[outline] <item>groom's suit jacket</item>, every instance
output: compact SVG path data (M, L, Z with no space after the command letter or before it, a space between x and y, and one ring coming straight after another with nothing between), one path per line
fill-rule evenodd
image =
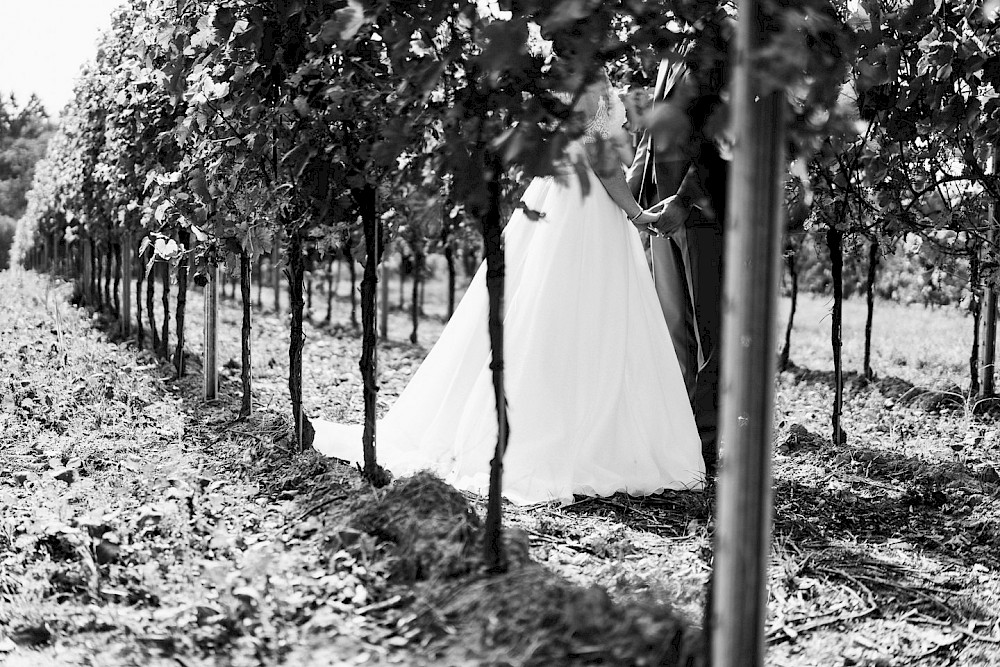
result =
M627 174L628 183L642 206L648 206L680 191L688 213L684 226L667 238L652 237L650 242L656 290L705 443L714 442L717 416L718 353L722 275L722 236L725 207L727 166L714 143L703 138L695 144L689 140L680 150L657 150L652 132L647 130L640 140L633 163ZM684 74L685 64L664 61L660 65L653 99L655 104L664 102L677 90ZM691 115L708 113L697 101L686 108Z

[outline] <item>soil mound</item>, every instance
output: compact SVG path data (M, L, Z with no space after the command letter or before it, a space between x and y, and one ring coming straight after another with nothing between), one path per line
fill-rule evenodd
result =
M479 565L478 548L481 538L481 522L466 498L458 491L430 472L421 472L394 482L388 489L355 498L348 509L344 523L351 528L373 536L386 543L388 572L395 582L409 582L452 577L470 572Z
M582 588L538 565L529 565L509 573L462 584L434 604L437 618L454 625L449 658L461 660L463 651L476 656L487 665L689 665L702 665L700 633L688 627L664 604L618 606L601 587Z
M794 423L789 426L783 432L779 433L779 443L776 450L780 453L788 455L800 450L807 449L816 449L822 447L828 443L828 440L821 436L810 431L803 425L798 423Z

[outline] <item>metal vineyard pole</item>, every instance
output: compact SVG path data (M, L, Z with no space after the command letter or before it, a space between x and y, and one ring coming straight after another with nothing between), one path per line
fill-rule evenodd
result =
M92 248L89 239L84 238L82 241L82 257L83 293L85 296L85 300L88 305L92 304L94 298L93 291L93 271Z
M252 281L252 259L249 252L245 249L240 252L240 265L241 269L240 284L242 317L241 336L241 386L242 392L240 414L241 418L250 417L252 410L252 343L251 339L252 319L251 285ZM258 273L259 285L264 279L262 269ZM258 304L259 306L260 292L258 288Z
M995 276L991 272L983 288L983 297L980 324L980 345L979 356L981 372L981 379L977 399L991 398L996 394L995 377L996 341L997 334L998 294L995 285ZM986 222L988 227L986 248L984 254L987 259L998 256L995 247L997 239L996 200L990 196L987 209ZM991 174L997 174L999 152L994 145L991 149Z
M211 265L208 272L208 280L204 287L204 341L203 380L204 396L205 400L215 400L218 395L218 365L217 361L218 329L219 268Z
M272 284L274 295L274 311L277 315L281 313L281 273L279 267L281 247L280 231L275 234L272 244L270 261L272 274Z
M767 560L770 540L772 502L770 465L775 357L777 291L782 246L783 100L783 92L762 92L749 67L748 55L756 51L763 41L762 15L758 0L740 0L737 34L734 89L732 102L736 145L728 190L721 369L721 437L722 457L711 608L711 654L713 667L757 667L764 664L764 625L766 609Z
M122 259L120 263L121 279L121 313L119 317L120 321L121 334L125 339L131 335L131 303L131 298L133 279L133 265L134 257L133 236L131 230L123 230L121 241L121 248Z
M383 250L383 260L379 265L379 275L381 308L380 313L380 338L383 340L388 340L388 317L390 304L389 297L389 287L390 271L384 258L386 254Z

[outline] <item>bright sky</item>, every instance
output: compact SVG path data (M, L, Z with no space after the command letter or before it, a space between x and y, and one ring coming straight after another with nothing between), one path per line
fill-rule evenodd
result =
M110 13L122 0L0 0L0 92L5 96L12 91L22 105L33 92L39 95L51 117L56 117L72 96L73 85L82 64L94 57L99 32L110 26Z

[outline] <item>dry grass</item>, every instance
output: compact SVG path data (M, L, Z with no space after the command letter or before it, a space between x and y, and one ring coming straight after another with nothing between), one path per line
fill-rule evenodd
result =
M920 386L930 388L958 384L967 388L972 337L972 318L968 313L952 307L925 307L877 300L874 308L873 329L872 366L877 374L887 374ZM815 371L833 371L833 361L830 349L830 334L832 298L805 294L799 298L791 349L791 359ZM845 369L860 372L863 366L866 307L863 299L853 299L844 302L843 345L842 351ZM778 323L782 336L787 322L789 300L782 299Z
M345 512L344 525L375 537L387 545L387 567L393 580L404 583L451 578L477 570L479 563L479 546L482 540L481 522L463 495L432 474L424 472L398 480L384 491L375 490L353 497L341 511Z
M643 604L617 605L602 587L596 586L582 587L554 574L551 570L532 563L502 575L457 584L437 597L438 615L466 640L462 642L451 642L443 659L449 664L514 665L674 665L693 664L701 656L700 634L692 631L667 607L647 601Z

